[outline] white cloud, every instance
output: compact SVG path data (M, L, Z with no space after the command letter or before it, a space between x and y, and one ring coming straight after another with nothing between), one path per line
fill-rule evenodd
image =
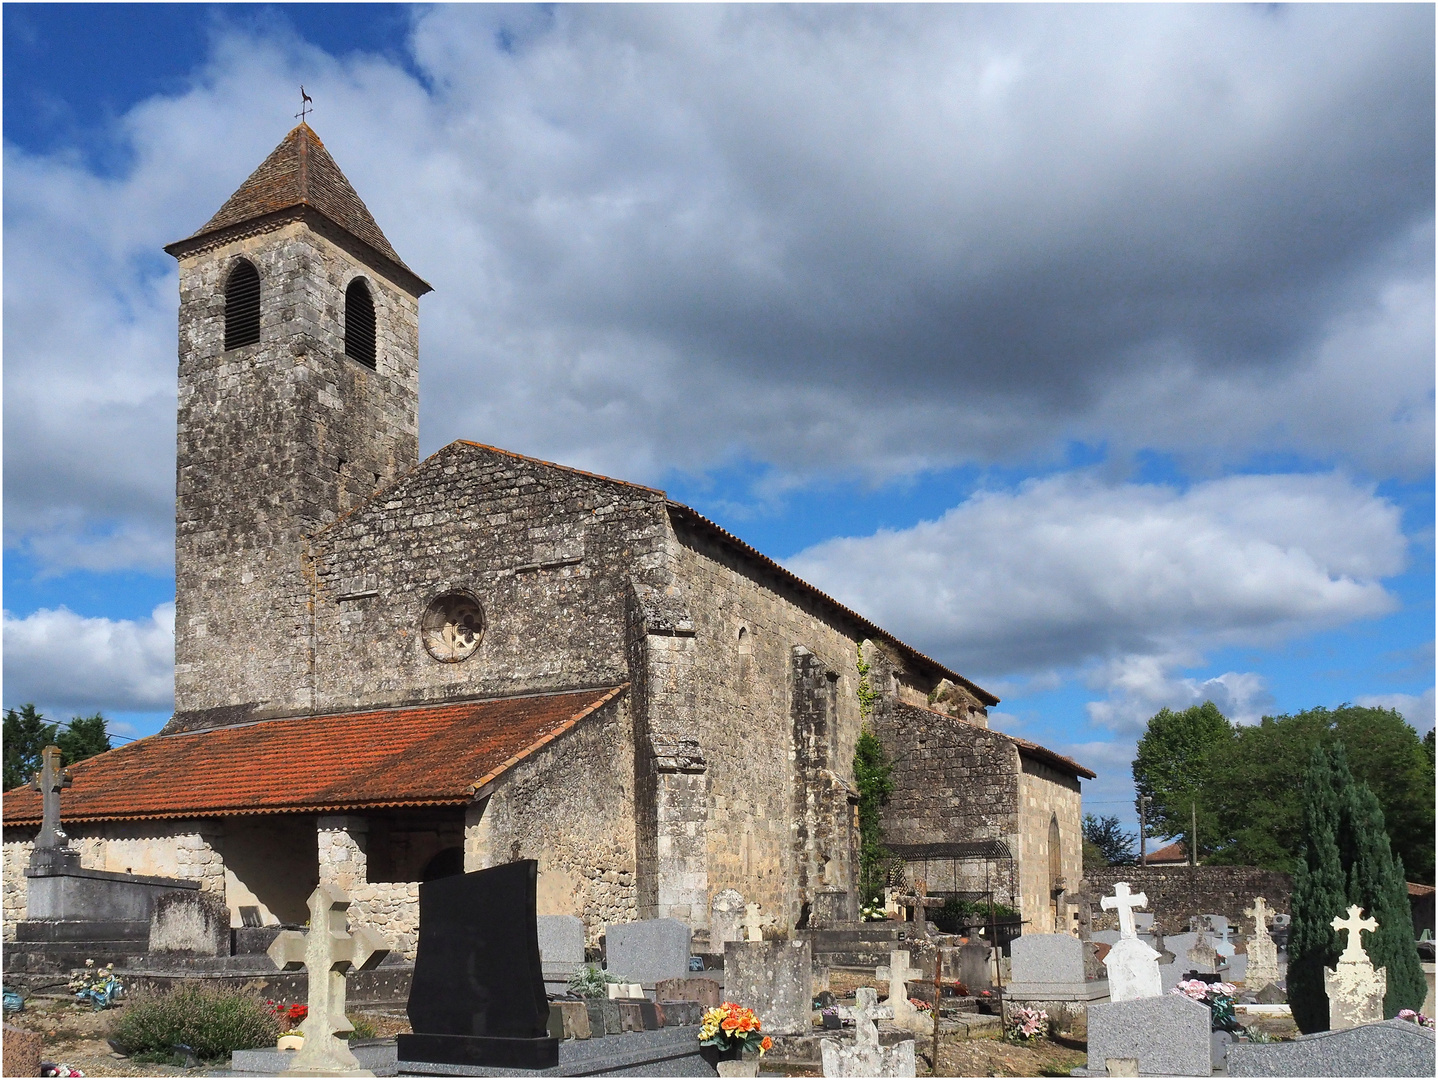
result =
M1088 668L1090 685L1111 691L1114 699L1090 706L1093 720L1130 730L1160 705L1183 706L1212 697L1244 721L1255 719L1269 701L1261 676L1232 672L1202 682L1173 674L1201 662L1204 649L1240 643L1273 644L1293 635L1387 613L1397 605L1380 580L1403 569L1407 552L1398 508L1365 486L1336 474L1235 476L1179 489L1162 485L1104 484L1094 474L1074 473L1030 481L1011 492L980 492L939 519L909 529L827 541L788 559L788 567L925 651L969 673Z
M42 703L53 713L99 709L142 712L173 708L174 603L158 605L148 619L136 620L83 617L63 608L38 610L23 618L14 618L7 610L3 615L4 685L7 707L26 702Z
M415 9L412 54L428 86L391 62L357 53L339 60L291 39L221 31L185 90L147 101L121 118L113 135L132 163L116 178L93 176L78 154L37 157L6 147L5 460L7 539L57 567L165 566L172 525L175 277L159 246L196 229L276 143L292 120L273 87L304 81L322 105L313 122L403 257L438 288L424 303L424 449L467 436L641 481L743 458L769 464L779 476L892 475L954 463L1055 459L1069 439L1174 452L1216 471L1261 452L1297 452L1383 476L1432 470L1432 9L1412 7L562 7L545 10L456 6Z
M1435 690L1431 687L1419 695L1399 693L1357 696L1354 703L1363 706L1397 710L1420 734L1425 733L1435 725Z

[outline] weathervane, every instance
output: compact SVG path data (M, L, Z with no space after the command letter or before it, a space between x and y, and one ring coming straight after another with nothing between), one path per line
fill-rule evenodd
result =
M301 112L295 115L302 123L306 123L306 118L308 111L311 111L309 107L313 104L313 100L307 93L301 83L302 106Z

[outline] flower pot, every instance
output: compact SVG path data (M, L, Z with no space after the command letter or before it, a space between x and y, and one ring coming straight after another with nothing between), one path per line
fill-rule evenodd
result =
M297 1051L302 1048L304 1041L304 1035L280 1035L277 1041L277 1049L282 1051L287 1050L292 1050Z
M742 1046L735 1044L727 1048L701 1044L699 1049L701 1057L712 1067L717 1069L719 1062L731 1062L740 1060L742 1052Z

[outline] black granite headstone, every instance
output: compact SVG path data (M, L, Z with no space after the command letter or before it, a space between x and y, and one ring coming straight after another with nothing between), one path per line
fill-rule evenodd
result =
M543 978L536 923L537 861L524 860L489 869L422 882L419 891L419 941L407 1010L413 1033L398 1036L398 1058L403 1061L509 1068L549 1069L558 1065L559 1041L548 1033L549 1008Z

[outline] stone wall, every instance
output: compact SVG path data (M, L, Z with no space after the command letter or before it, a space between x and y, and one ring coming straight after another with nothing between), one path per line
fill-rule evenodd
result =
M1081 796L1079 778L1020 753L1019 798L1019 827L1022 856L1019 863L1019 880L1024 931L1028 933L1068 932L1073 926L1068 904L1057 910L1053 901L1054 890L1061 884L1072 890L1082 876ZM1052 847L1052 836L1056 830L1060 842L1056 852Z
M1156 923L1164 933L1188 932L1190 916L1201 914L1223 914L1231 925L1246 930L1252 922L1242 915L1256 896L1264 896L1271 911L1289 914L1293 880L1288 874L1247 866L1118 866L1090 869L1084 873L1095 893L1114 895L1114 882L1128 881L1135 892L1144 892L1150 901L1146 910L1155 914ZM1103 911L1095 904L1093 925L1095 929L1118 929L1115 913Z
M632 721L624 695L582 720L570 730L496 780L490 793L467 810L464 834L464 870L471 871L530 857L539 861L538 914L573 914L585 921L587 941L595 946L606 924L636 919Z
M0 863L3 870L3 907L3 930L0 940L11 941L15 939L16 925L26 918L26 880L23 870L28 866L34 838L38 831L38 827L6 827L3 831L3 859Z
M417 463L418 309L417 299L330 240L297 221L276 230L240 239L180 259L179 368L176 539L176 712L170 730L308 711L312 703L309 610L303 538L413 467ZM257 267L261 282L261 339L257 344L224 350L224 286L240 257ZM344 293L356 276L368 281L376 310L377 368L373 370L344 355Z
M418 937L418 882L371 882L368 877L367 847L369 822L359 815L321 815L315 824L319 883L337 885L350 896L351 904L348 913L351 926L368 925L384 935L393 951L411 960L416 956Z
M630 678L625 652L627 582L655 575L663 529L662 494L470 443L451 443L378 498L314 538L316 708L323 711L617 684ZM484 632L476 652L459 662L441 662L429 654L421 640L420 621L433 598L453 590L468 593L483 608Z

